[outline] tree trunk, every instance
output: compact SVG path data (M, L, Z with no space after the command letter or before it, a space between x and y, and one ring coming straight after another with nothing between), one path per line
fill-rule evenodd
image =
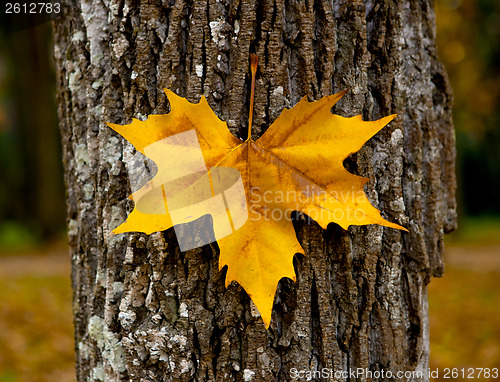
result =
M313 376L313 380L428 380L429 341L426 286L432 276L442 276L443 234L455 227L454 135L451 117L451 93L443 66L437 61L433 3L424 1L280 0L208 0L145 2L111 0L81 1L66 2L63 15L54 21L60 127L62 134L68 201L69 243L72 258L78 381L289 381L300 371L337 372L327 377ZM285 107L291 107L306 94L311 101L344 89L351 89L333 111L346 117L361 114L370 121L396 112L399 116L344 163L350 172L371 178L365 189L373 204L383 211L386 218L408 227L409 233L374 225L344 229L331 223L326 231L301 219L293 223L306 255L294 259L297 281L282 279L278 287L270 328L266 330L246 293L236 282L224 288L224 271L218 272L218 249L216 245L180 252L172 229L148 235L141 233L110 235L110 231L125 219L132 206L127 168L123 160L135 152L130 144L106 126L105 122L124 124L147 115L167 113L170 106L161 88L168 88L194 103L204 94L212 108L238 138L246 136L249 104L249 53L258 53L260 61L255 100L254 139L263 133ZM338 373L359 368L386 373L384 377L348 376ZM424 376L395 377L398 371L423 371Z

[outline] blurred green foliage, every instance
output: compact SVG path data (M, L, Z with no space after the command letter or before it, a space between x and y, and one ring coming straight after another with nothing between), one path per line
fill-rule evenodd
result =
M30 229L24 224L14 221L7 221L0 223L0 254L9 252L10 251L16 251L25 250L39 245L41 239L37 232L32 229Z
M454 122L456 130L458 156L457 167L461 212L466 215L491 214L500 214L500 198L497 193L500 188L500 2L496 0L436 0L437 39L439 56L446 66L454 93Z
M490 245L496 245L500 246L500 217L492 215L482 215L480 216L470 216L465 219L462 219L458 230L450 234L445 237L446 246L457 246L468 247ZM500 254L500 247L499 249L499 256Z

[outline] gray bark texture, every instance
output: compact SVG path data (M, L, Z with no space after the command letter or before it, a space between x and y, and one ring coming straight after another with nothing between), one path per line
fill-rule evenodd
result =
M364 369L394 373L393 377L316 377L312 380L359 381L426 381L429 352L427 285L432 277L443 275L443 234L455 228L454 134L451 116L452 97L444 67L438 62L435 41L435 18L432 1L274 0L196 0L184 1L77 0L64 2L64 14L53 22L57 71L59 112L67 190L69 238L74 294L74 314L78 381L293 381L293 369L308 371ZM383 211L385 218L408 227L409 233L374 225L344 229L331 223L326 231L302 218L294 222L297 236L307 254L294 257L297 282L282 278L277 291L271 325L267 331L244 290L236 282L224 288L224 271L218 272L218 248L216 244L180 253L173 229L148 235L141 233L110 235L110 231L123 222L133 206L125 158L135 153L132 145L106 126L105 122L124 124L136 118L169 112L169 104L162 90L165 86L194 103L204 94L212 108L236 136L246 138L250 92L249 53L259 54L253 137L260 136L285 107L291 107L306 95L311 101L344 89L351 89L332 111L345 116L360 114L370 121L396 112L399 116L344 163L348 171L371 179L364 188L373 204ZM424 377L396 377L396 371L424 371Z

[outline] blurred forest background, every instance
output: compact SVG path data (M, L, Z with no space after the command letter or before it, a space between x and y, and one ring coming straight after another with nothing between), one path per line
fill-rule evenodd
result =
M55 96L55 78L52 60L50 23L46 20L13 20L2 13L0 21L0 369L0 382L74 381L70 275L70 262L65 245L65 201ZM500 2L496 0L436 0L438 50L441 61L446 65L454 92L454 118L458 150L457 164L459 209L459 229L447 238L446 271L443 279L433 279L429 288L431 355L431 368L458 367L500 367L500 196L500 40Z

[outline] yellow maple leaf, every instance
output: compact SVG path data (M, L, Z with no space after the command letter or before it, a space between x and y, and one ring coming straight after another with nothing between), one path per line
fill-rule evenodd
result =
M352 225L378 224L399 229L406 229L384 219L366 197L363 188L368 179L351 174L343 166L344 159L361 148L363 144L393 119L395 115L368 122L357 116L348 119L331 113L331 108L346 92L341 92L310 103L305 97L291 109L285 109L263 136L255 141L251 139L249 130L248 139L243 142L230 134L226 124L217 117L203 96L197 105L165 89L171 108L170 114L152 115L145 121L134 120L130 125L107 124L158 165L158 171L155 177L130 197L136 204L125 222L115 229L113 234L134 231L150 233L167 229L177 224L191 222L208 213L212 215L214 232L220 249L219 270L227 265L226 287L232 280L236 281L245 289L258 309L267 328L270 323L275 292L280 278L288 277L295 281L293 255L304 252L297 239L291 220L291 211L299 211L311 217L323 228L333 221L345 229ZM230 187L232 193L224 193Z

